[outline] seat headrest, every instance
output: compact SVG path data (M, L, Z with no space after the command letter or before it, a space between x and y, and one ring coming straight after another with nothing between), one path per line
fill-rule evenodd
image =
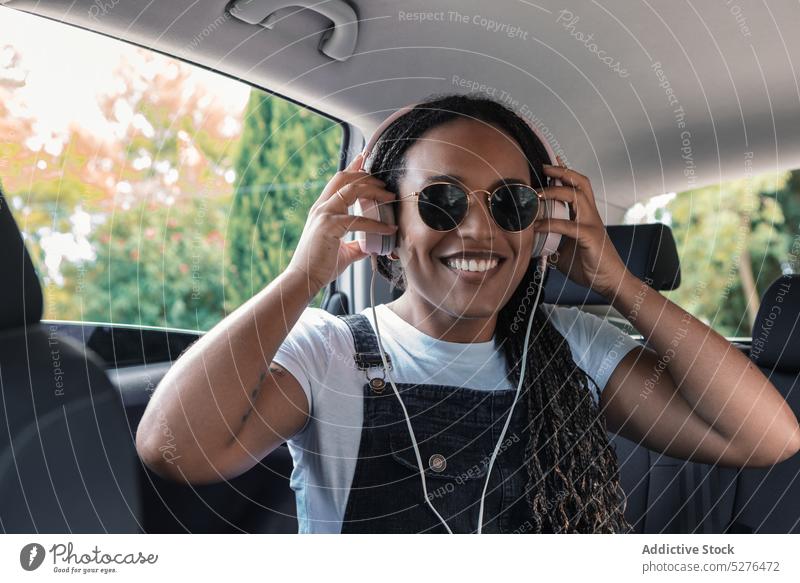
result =
M789 275L780 277L773 282L763 296L753 329L750 357L758 366L781 372L796 372L800 370L800 275Z
M41 320L43 308L43 298L41 286L32 262L26 248L20 231L12 215L8 202L0 189L0 272L4 281L0 288L0 330L4 330L34 324Z
M606 226L608 235L620 256L632 273L658 291L677 289L680 284L680 264L676 244L670 228L660 223L650 224ZM579 285L566 278L561 272L551 268L544 289L544 302L566 305L606 305L610 303L602 296L585 287Z

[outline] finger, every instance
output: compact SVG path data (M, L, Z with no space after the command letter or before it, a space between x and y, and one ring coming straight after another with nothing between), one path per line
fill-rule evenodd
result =
M589 207L590 202L586 198L584 194L578 189L568 186L552 186L544 189L541 193L544 198L561 201L568 203L572 210L572 219L576 221L580 220L583 215Z
M538 232L546 232L560 234L568 237L577 241L581 228L578 222L562 219L542 219L534 222L534 229Z
M367 198L373 198L370 196L365 196L362 192L353 196L348 196L348 189L357 188L368 188L368 187L381 189L385 186L384 182L373 176L363 172L353 172L346 174L342 174L336 183L331 183L331 187L325 196L320 198L320 205L334 199L338 209L341 203L337 191L342 193L342 195L347 202L348 207L354 204L356 198L364 197Z
M594 196L591 184L588 178L568 168L561 166L544 165L543 169L546 175L559 179L564 185L568 185L579 189L583 191L594 201Z
M346 166L345 170L350 171L359 170L363 159L363 152L361 152Z
M336 196L337 191L343 188L348 184L352 183L365 184L372 184L378 186L385 186L385 182L373 175L359 169L360 165L359 158L360 154L344 169L336 173L321 194L315 204L321 204Z
M350 171L344 170L341 175L346 184L351 182L362 183L371 183L385 185L385 182L380 179L376 176L361 170L354 170Z
M601 230L577 222L563 219L545 219L534 223L534 230L538 232L545 232L561 234L577 242L581 240L581 236L586 241L588 237L597 237ZM604 241L601 245L605 245ZM605 227L600 228L605 230Z
M341 172L343 176L347 177L348 180L352 180L356 179L363 180L371 179L378 182L382 182L375 176L362 169L362 165L364 161L363 151L361 152Z
M340 248L343 258L344 264L348 265L353 262L363 258L369 255L368 253L364 252L361 248L358 240L353 240L351 241L343 242Z
M330 218L333 224L340 227L344 227L345 231L359 231L382 234L394 234L397 230L397 225L393 225L365 217L352 215L335 215Z
M379 204L391 202L396 198L395 194L386 190L378 185L371 183L351 182L341 187L338 191L341 196L335 193L328 199L327 203L340 211L344 206L344 211L355 203L356 199L371 199L377 201Z

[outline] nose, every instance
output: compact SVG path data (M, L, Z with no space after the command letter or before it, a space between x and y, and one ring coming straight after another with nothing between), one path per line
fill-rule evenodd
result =
M493 240L497 226L492 217L489 209L487 200L489 193L482 190L477 190L469 193L470 200L468 212L458 229L462 236L480 240L486 238Z

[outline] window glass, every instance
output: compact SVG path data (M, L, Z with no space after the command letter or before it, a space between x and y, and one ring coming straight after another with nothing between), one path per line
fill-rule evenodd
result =
M0 183L37 266L45 292L45 319L107 322L206 330L266 285L285 268L300 237L308 210L338 167L343 135L340 123L229 78L113 39L5 8L0 19ZM311 305L320 305L322 292Z
M727 337L750 337L760 302L760 298L772 281L782 274L797 273L800 267L800 170L786 172L771 172L759 175L747 173L741 179L679 193L664 194L636 204L626 214L625 223L663 222L672 228L680 256L682 281L680 288L664 295ZM745 171L752 166L752 154L745 159Z

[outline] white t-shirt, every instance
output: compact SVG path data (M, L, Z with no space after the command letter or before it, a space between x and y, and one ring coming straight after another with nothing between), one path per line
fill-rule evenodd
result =
M358 455L363 415L363 386L366 381L365 372L355 367L353 338L347 323L321 308L307 307L275 355L274 361L290 372L301 384L309 402L309 419L303 429L287 442L294 464L290 485L295 492L300 533L340 533ZM383 348L391 357L393 367L390 373L396 383L448 385L490 390L516 389L507 379L504 355L494 347L494 341L471 343L446 342L424 334L396 314L383 303L375 307L379 323ZM602 390L619 362L638 343L613 325L600 318L577 309L542 304L554 326L567 340L576 363ZM361 311L375 329L371 307ZM596 403L599 399L599 394L590 381L589 386ZM536 333L535 327L531 332L531 342ZM527 329L527 318L522 326Z

